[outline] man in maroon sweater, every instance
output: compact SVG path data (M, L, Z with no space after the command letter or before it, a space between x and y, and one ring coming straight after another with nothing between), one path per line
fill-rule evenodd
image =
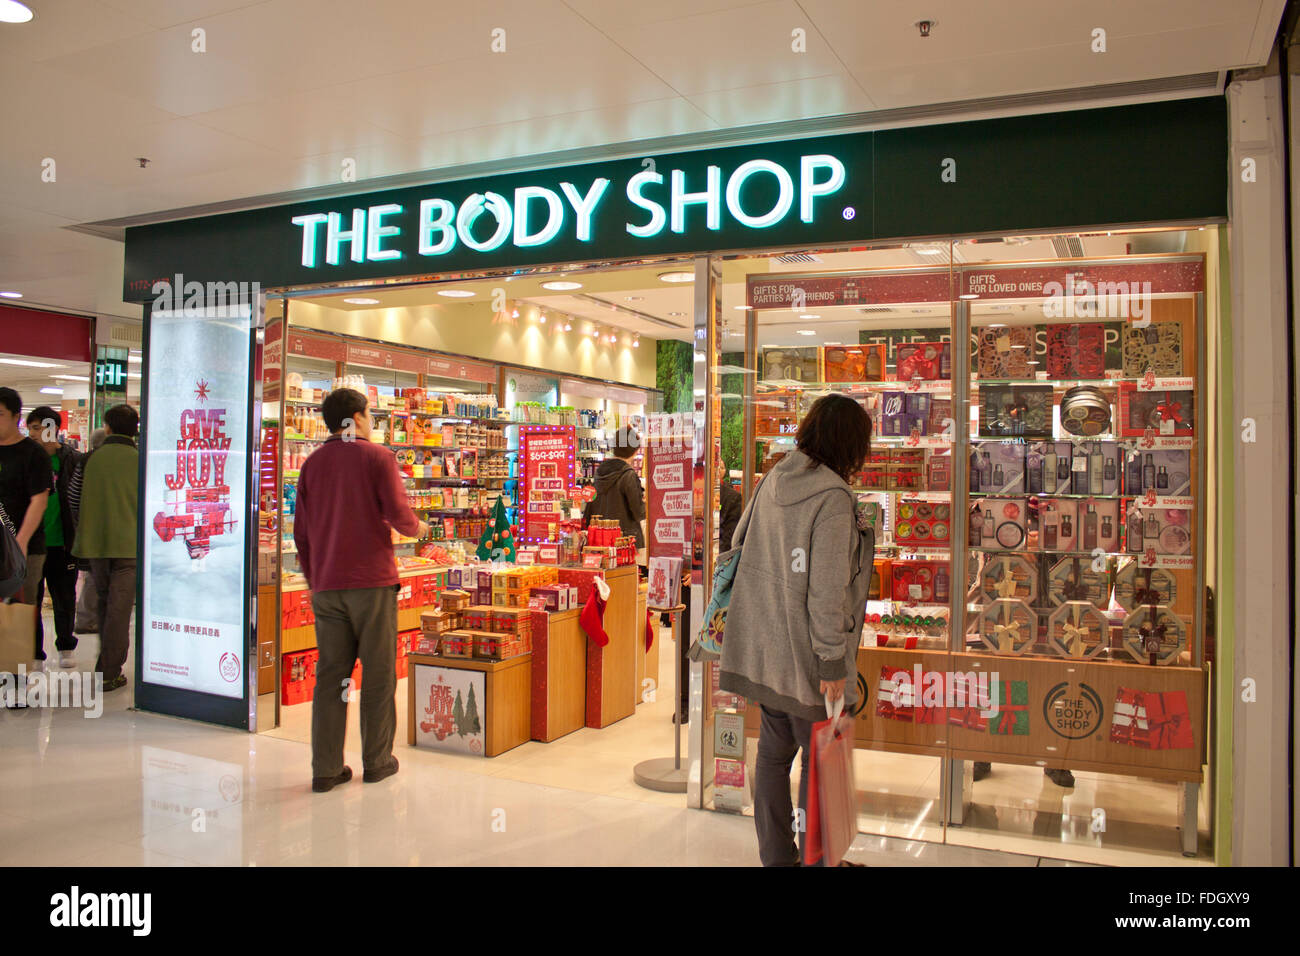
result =
M397 772L398 762L392 751L396 725L395 696L396 623L398 579L389 526L408 536L425 537L428 527L411 511L393 453L369 441L372 427L366 395L346 387L329 393L320 409L332 436L303 463L298 486L293 536L311 593L319 655L312 716L313 791L324 792L351 779L353 771L343 764L348 694L355 662L360 658L364 677L360 718L365 782L377 782Z

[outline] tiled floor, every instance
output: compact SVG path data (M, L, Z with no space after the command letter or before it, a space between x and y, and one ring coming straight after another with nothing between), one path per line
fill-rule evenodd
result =
M632 766L641 759L672 754L671 697L641 705L636 715L602 731L581 730L549 745L530 743L492 760L411 749L399 741L402 772L377 786L355 781L323 796L309 791L309 707L286 708L281 729L260 736L131 711L129 688L107 695L103 718L92 721L71 710L0 711L0 865L580 865L756 865L753 821L742 815L686 810L683 797L644 790L632 783ZM1029 768L996 766L994 775L976 786L967 826L942 831L938 760L858 751L861 829L851 857L873 865L1069 865L1064 861L1179 864L1168 785L1082 773L1070 794ZM1088 832L1090 808L1100 800L1115 806L1105 835ZM357 708L352 707L347 745L349 762L359 774ZM98 639L88 636L77 653L80 667L93 663ZM668 674L672 644L665 645L662 673Z

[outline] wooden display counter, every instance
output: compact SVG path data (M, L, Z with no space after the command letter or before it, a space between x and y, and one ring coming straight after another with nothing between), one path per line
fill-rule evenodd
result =
M604 627L610 641L603 649L588 639L586 686L586 727L603 728L634 713L639 698L636 660L639 652L644 655L644 609L641 614L639 627L637 620L639 575L637 566L631 565L604 571L604 577L611 593L605 610Z
M408 743L412 746L493 757L530 740L530 711L532 656L528 654L500 662L411 653L408 659Z
M578 623L579 610L548 613L538 612L533 615L533 631L531 725L531 736L535 741L550 742L585 726L585 689L588 639Z

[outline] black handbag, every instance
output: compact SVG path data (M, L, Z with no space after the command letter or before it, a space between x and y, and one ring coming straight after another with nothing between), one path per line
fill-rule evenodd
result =
M26 575L27 559L16 539L16 531L4 507L0 503L0 540L0 600L6 600L22 589Z

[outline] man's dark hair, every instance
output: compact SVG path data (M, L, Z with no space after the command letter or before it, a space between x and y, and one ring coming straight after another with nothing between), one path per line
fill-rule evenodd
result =
M851 475L862 467L870 452L871 424L870 416L858 402L842 394L831 394L817 400L801 423L796 436L796 447L817 464L825 465L848 483Z
M104 422L114 435L118 435L134 439L138 433L139 415L135 408L127 404L118 404L105 411Z
M35 438L34 427L43 430L46 422L51 420L55 423L56 431L61 425L61 414L49 406L38 406L29 413L26 420L29 434Z
M21 413L22 401L20 395L13 389L9 387L0 387L0 405L6 407L16 418Z
M320 412L331 434L336 433L345 427L345 422L358 416L366 409L368 398L357 390L349 388L340 388L328 393L320 407Z
M617 458L625 460L632 458L641 447L642 443L641 438L632 427L623 427L616 430L615 434L610 446L613 453Z

